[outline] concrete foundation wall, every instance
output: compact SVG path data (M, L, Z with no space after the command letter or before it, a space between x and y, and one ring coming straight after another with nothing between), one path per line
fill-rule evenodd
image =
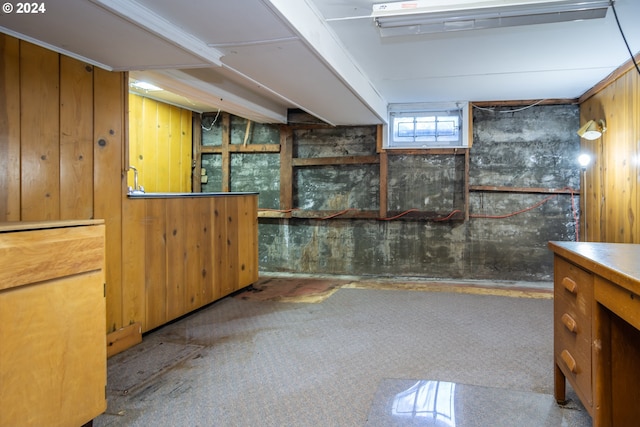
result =
M392 220L334 219L324 220L259 218L259 263L261 271L324 274L403 276L449 279L479 279L521 281L552 281L552 256L546 245L549 240L575 240L575 210L579 206L577 193L572 203L572 195L517 192L471 191L469 197L471 219L467 221ZM525 108L473 109L474 141L470 153L469 185L579 189L580 173L576 160L579 149L579 139L575 132L579 124L579 112L577 104ZM388 173L388 212L399 212L414 208L444 217L462 206L464 199L464 156L427 154L414 155L390 155ZM375 164L295 168L294 179L294 206L307 210L379 209L379 166ZM376 154L376 126L294 130L294 157L323 157ZM277 209L279 205L279 154L237 154L232 156L231 186L234 191L260 191L259 208ZM278 143L277 127L257 124L250 143ZM203 167L210 169L206 191L216 191L216 158L213 154L203 161ZM203 143L215 143L215 130L203 132ZM244 130L245 122L238 118L235 128ZM528 212L513 214L536 205L541 204Z

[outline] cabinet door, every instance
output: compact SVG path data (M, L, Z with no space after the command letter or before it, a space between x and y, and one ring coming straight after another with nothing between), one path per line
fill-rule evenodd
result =
M2 384L0 391L0 426L58 426L83 425L106 409L105 391L106 383L106 344L104 331L105 317L104 276L101 270L15 288L0 292L0 375Z

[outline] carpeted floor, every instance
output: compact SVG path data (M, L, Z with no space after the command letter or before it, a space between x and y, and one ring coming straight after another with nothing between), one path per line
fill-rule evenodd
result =
M197 349L187 357L128 393L108 393L108 411L94 421L95 426L345 426L395 425L377 417L376 403L382 386L390 381L433 380L495 390L505 390L550 401L553 387L553 365L552 300L548 298L519 298L485 294L352 288L339 284L329 296L316 303L286 302L282 300L242 298L242 293L221 300L202 310L145 336L142 346L152 347L159 343L179 344ZM590 425L590 420L570 389L572 403L553 417L568 427ZM128 368L122 362L135 347L126 351L120 359L109 359L109 378ZM154 365L154 356L149 352L148 364ZM555 425L543 420L539 425Z

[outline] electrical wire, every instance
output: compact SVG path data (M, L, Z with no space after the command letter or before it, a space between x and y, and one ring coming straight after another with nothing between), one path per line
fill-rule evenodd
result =
M611 3L611 7L614 13L615 18L618 28L626 46L631 58L631 60L637 71L640 75L640 68L638 64L635 60L635 58L631 49L628 43L625 35L621 26L616 9L614 5L614 4L613 0Z
M402 212L392 217L380 218L378 218L379 220L388 221L394 220L401 217L406 215L409 213L414 212L418 212L418 209L413 208Z
M501 113L513 113L523 111L538 105L543 102L547 100L546 99L542 99L538 101L529 105L520 108L509 110L501 110L497 112ZM492 112L496 112L496 109L494 108L481 107L476 105L472 105L474 106L472 107L480 110Z
M221 109L219 108L216 115L213 120L210 126L209 127L205 127L202 123L201 125L201 127L203 130L208 132L212 130L214 125L216 123L221 111ZM202 122L202 118L201 121Z
M521 210L501 215L470 214L468 218L491 219L503 219L511 217L530 211L559 196L559 194L553 194L534 204ZM569 190L571 197L571 206L575 229L576 241L580 241L579 232L579 218L575 202L575 190L570 187L566 187L562 190ZM387 221L391 221L399 218L413 212L420 212L415 207L402 212L392 217L378 218L376 220ZM331 215L319 218L321 220L326 220L335 218L350 212L356 212L360 210L353 208L348 208ZM442 217L433 219L434 222L440 222L447 221L456 214L463 212L457 209ZM275 209L260 208L259 211L277 212L284 213L290 213L300 209L297 208L281 210Z

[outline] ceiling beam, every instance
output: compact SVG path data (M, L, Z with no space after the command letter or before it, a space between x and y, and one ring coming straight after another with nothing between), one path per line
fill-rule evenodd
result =
M387 102L375 88L367 76L347 52L335 33L328 25L321 15L309 0L263 0L273 11L292 27L292 29L311 50L357 98L365 104L382 122L387 123Z
M177 70L156 70L144 72L145 80L164 89L198 101L216 106L223 111L261 123L287 123L287 110L283 106L281 109L269 108L236 95L211 83L196 79L183 71Z
M207 62L218 66L222 65L221 59L223 53L183 30L164 18L133 0L90 0L95 4L111 12L156 36L202 59Z

